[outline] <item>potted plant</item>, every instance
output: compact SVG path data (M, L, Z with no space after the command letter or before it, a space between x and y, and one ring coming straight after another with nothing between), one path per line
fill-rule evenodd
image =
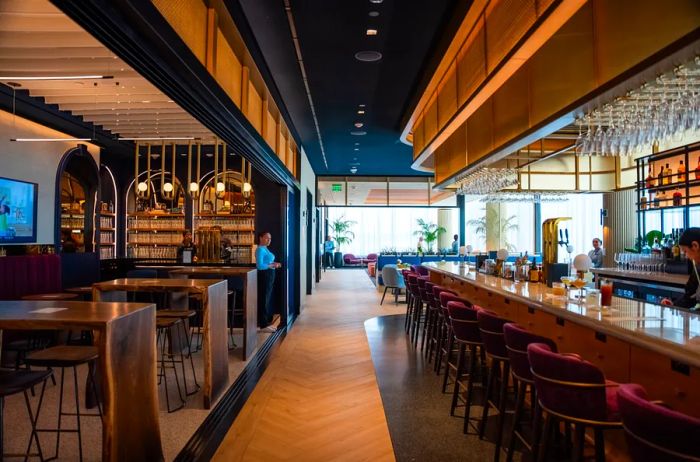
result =
M342 244L350 244L356 235L349 229L357 222L350 220L346 220L344 216L342 216L331 222L332 236L337 245L334 255L334 266L339 267L343 266L343 255L340 249Z
M427 246L427 254L433 254L433 243L438 240L439 235L446 232L446 229L433 223L430 223L422 219L418 219L417 222L420 229L414 232L414 235L422 236L424 241Z

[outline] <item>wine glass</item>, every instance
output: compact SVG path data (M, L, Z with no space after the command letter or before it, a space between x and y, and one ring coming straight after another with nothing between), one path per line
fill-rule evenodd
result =
M615 253L614 256L614 261L618 270L620 270L622 261L621 258L621 253Z
M569 298L569 290L571 286L572 281L572 277L567 275L568 276L563 276L559 279L564 285L565 290L567 299Z

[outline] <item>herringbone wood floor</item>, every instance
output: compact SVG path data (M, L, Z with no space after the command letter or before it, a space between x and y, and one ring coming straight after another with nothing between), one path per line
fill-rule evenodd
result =
M405 304L396 305L388 295L383 306L379 306L380 295L362 270L326 271L313 296L308 296L303 313L272 359L271 363L217 451L213 460L230 461L235 460L258 461L281 460L318 461L394 461L394 455L363 323L367 319L377 316L405 312Z

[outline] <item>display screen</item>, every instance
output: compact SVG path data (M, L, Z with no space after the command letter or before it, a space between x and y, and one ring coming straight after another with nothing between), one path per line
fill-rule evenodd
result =
M37 196L38 184L0 177L0 244L29 243L36 242Z

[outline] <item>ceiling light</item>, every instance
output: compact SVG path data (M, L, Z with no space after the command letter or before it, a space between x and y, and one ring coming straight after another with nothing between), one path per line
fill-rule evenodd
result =
M353 125L357 128L362 128L364 124L360 122L357 122Z
M351 131L350 134L354 136L363 136L367 134L367 132L365 131Z
M11 141L20 142L63 142L70 141L68 142L77 141L91 141L91 138L17 138L15 139L11 139Z
M148 188L147 184L144 182L139 182L137 187L138 191L143 192L145 192Z
M380 13L377 11L370 11L369 14L370 17L378 17Z
M0 80L4 81L8 80L10 81L33 80L77 80L100 79L112 79L114 76L92 75L66 75L62 76L0 76Z
M172 192L173 190L173 184L169 182L166 182L163 186L164 191L168 193Z
M373 62L381 60L382 56L381 52L373 51L360 51L355 54L355 58L360 61L365 62Z
M193 137L159 137L126 137L122 138L122 137L118 138L119 140L126 141L146 141L153 140L157 141L164 140L194 140L197 138Z
M144 103L151 103L151 101L149 100L144 100L140 102Z
M379 4L383 3L383 0L370 0L370 3L377 4Z
M246 182L243 185L242 191L245 192L249 192L252 190L252 186L250 183Z
M220 193L225 191L225 186L223 182L218 182L216 185L216 191Z
M358 109L357 114L361 115L365 114L365 111L363 110L359 110Z
M194 182L190 183L190 192L196 192L199 190L199 186L198 183Z
M359 148L354 148L354 151L359 151Z
M350 172L353 174L355 174L357 171L357 167L354 167L354 166L350 168Z
M374 36L378 34L378 33L377 29L367 29L366 31L366 35L370 36Z
M358 107L360 108L364 108L367 106L364 104L359 104Z

